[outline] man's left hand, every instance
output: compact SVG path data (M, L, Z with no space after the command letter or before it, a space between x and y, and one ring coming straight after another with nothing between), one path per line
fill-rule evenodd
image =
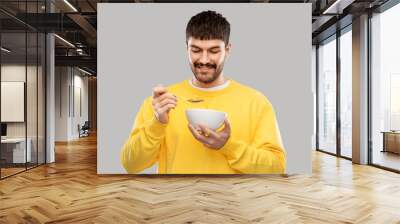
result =
M229 122L227 118L225 118L224 123L224 127L221 131L217 132L203 125L198 125L198 127L194 127L193 125L189 124L189 128L193 136L204 145L209 148L218 150L224 146L230 137L231 131L231 127Z

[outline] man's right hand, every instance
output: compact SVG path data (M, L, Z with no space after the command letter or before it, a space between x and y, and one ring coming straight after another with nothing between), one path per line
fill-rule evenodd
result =
M167 90L164 86L160 85L156 86L158 87L153 88L153 97L152 104L157 120L164 124L168 123L169 118L168 117L169 112L170 110L175 108L177 104L177 97L172 94L167 92Z

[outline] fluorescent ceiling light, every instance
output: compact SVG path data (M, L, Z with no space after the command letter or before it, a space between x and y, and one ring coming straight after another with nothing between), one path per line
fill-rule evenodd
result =
M334 3L325 10L324 11L322 14L326 14L330 12L333 8L337 6L337 4L342 0L336 0Z
M1 46L1 51L3 51L7 53L10 53L12 51L6 48L2 47Z
M69 0L64 0L64 1L73 11L78 12L78 10L69 2L67 1Z
M87 71L82 69L78 67L78 71L79 70L82 72L91 76L92 74Z
M56 34L54 34L56 37L68 45L74 48L75 48L75 45L74 45L65 39L60 36Z

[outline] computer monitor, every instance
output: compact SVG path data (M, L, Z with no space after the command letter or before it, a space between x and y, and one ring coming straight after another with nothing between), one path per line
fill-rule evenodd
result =
M1 134L2 138L3 136L7 136L7 124L5 123L1 123Z

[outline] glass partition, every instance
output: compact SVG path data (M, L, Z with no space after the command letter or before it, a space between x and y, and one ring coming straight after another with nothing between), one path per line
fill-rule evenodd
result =
M26 162L31 162L31 151L26 149L26 127L26 79L27 70L26 61L26 32L14 33L2 33L1 35L1 45L2 49L1 56L1 104L1 119L2 133L0 149L1 151L1 176L4 177L26 170Z
M38 148L37 139L38 125L37 127L38 118L37 120L38 114L38 104L37 100L38 94L37 82L38 78L38 65L37 67L38 59L38 52L37 45L38 37L36 32L28 32L27 35L27 72L27 97L26 101L27 119L27 150L31 151L30 156L31 156L30 160L27 164L28 168L32 167L37 165L37 156L38 158L37 150Z
M400 65L399 61L400 55L400 35L399 31L400 15L400 3L382 13L374 15L371 20L372 50L371 94L371 107L372 111L370 111L372 124L371 123L372 150L371 159L372 164L400 171Z
M13 8L14 12L10 14L0 11L0 45L1 49L0 64L1 97L0 116L2 134L0 148L0 177L1 179L37 166L37 165L45 163L45 63L46 56L45 47L46 42L45 35L28 24L20 21L16 17L23 16L25 12L32 13L44 13L44 1L0 1L0 7L9 10Z

